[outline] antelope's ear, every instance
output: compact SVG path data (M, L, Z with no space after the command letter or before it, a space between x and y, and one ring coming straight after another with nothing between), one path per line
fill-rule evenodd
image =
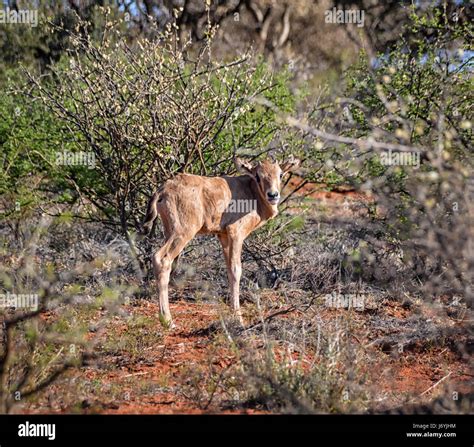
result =
M301 160L292 157L287 161L281 164L280 167L282 171L282 175L295 170L300 166L301 162Z
M235 165L237 169L237 171L243 174L248 174L253 175L253 167L251 163L238 157L237 156L234 160Z

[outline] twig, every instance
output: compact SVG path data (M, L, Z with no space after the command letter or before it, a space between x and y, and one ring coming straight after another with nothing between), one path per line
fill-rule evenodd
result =
M123 376L122 377L122 378L126 378L134 376L145 375L152 373L150 372L152 371L148 371L144 372L140 372L127 374Z
M445 376L433 385L423 392L420 396L422 396L427 393L431 390L437 386L450 376L452 373L452 371Z

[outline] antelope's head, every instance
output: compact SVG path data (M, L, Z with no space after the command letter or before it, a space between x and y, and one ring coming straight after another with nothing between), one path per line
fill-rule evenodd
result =
M238 170L242 173L253 177L257 184L261 194L270 205L274 206L278 204L280 200L280 194L282 183L282 179L286 173L287 173L298 168L301 161L292 157L287 161L281 164L278 161L269 159L253 164L238 158L235 161Z

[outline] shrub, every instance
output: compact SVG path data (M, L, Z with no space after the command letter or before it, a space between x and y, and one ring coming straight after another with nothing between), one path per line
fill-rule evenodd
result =
M66 166L64 178L73 194L79 194L97 207L107 223L117 226L130 239L130 230L139 228L147 197L163 181L178 172L185 172L210 175L232 170L232 158L237 151L263 151L280 127L272 111L252 105L251 99L259 95L267 97L284 109L291 110L293 104L283 75L273 75L262 62L254 63L249 55L226 63L218 63L212 60L212 38L214 30L209 28L209 37L198 52L192 51L188 42L181 42L168 25L167 31L150 38L142 38L129 46L121 34L122 21L110 19L98 39L93 39L88 33L87 24L81 22L76 31L69 33L71 49L69 56L53 67L47 80L40 80L30 75L34 88L33 97L41 99L67 129L63 138L75 141L69 148L73 152L91 152L95 168Z

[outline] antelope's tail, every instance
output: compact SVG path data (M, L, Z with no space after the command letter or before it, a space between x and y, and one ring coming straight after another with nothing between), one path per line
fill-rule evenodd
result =
M157 204L160 198L161 192L161 188L152 196L150 200L148 205L147 212L144 222L142 226L142 235L148 235L151 231L153 227L154 222L158 215Z

